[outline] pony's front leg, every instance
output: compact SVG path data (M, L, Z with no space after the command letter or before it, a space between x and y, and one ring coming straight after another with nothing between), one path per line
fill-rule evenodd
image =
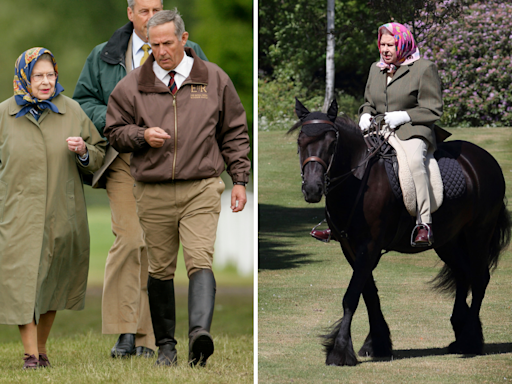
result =
M349 285L343 299L343 317L335 326L330 334L325 336L326 341L324 343L326 354L326 365L349 366L357 365L358 361L353 347L351 335L351 323L356 310L364 287L369 276L371 275L373 262L372 264L366 251L359 255L354 266L354 271Z

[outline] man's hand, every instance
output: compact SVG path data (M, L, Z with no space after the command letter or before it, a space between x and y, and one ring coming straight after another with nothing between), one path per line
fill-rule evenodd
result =
M242 211L247 201L246 192L246 190L245 186L241 185L234 185L232 190L231 197L231 208L234 213Z
M162 147L166 139L170 139L172 137L168 134L162 129L158 127L153 127L145 130L144 134L144 138L149 145L154 148L158 148Z

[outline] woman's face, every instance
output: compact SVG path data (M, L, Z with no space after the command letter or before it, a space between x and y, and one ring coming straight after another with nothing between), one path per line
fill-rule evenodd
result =
M394 64L397 59L397 55L396 50L395 41L394 37L388 34L382 34L380 41L380 52L383 59L386 64Z
M53 65L50 61L44 60L38 60L34 66L31 76L32 96L40 100L45 100L49 99L55 90L56 76L55 70Z

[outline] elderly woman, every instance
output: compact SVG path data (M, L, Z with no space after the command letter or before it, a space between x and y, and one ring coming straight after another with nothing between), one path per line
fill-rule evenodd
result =
M385 114L385 122L395 133L406 154L416 190L418 216L414 242L416 246L430 245L433 241L432 223L428 185L429 181L425 163L427 152L436 150L434 123L441 117L443 110L441 83L435 64L425 59L420 58L420 54L412 35L404 25L397 23L387 23L378 29L378 43L381 59L371 67L365 93L365 103L361 106L359 126L363 130L369 128L372 117L377 114Z
M397 23L387 23L378 29L378 46L381 60L371 66L365 92L365 102L359 109L360 116L359 125L362 130L368 129L374 116L378 114L385 114L385 121L389 128L394 129L397 138L405 151L414 182L416 191L418 212L417 225L413 233L415 246L427 246L433 242L432 222L430 206L430 200L425 160L428 151L434 151L436 147L434 124L442 115L443 109L441 84L435 64L425 59L420 58L420 54L412 35L404 25ZM321 231L314 229L310 235L325 242L330 239L330 230Z
M0 103L0 323L18 325L25 352L24 369L50 366L45 345L58 309L83 310L89 262L89 236L82 180L82 174L91 174L101 166L106 144L77 102L61 94L63 88L58 82L58 69L52 53L45 48L32 48L23 53L15 63L14 96Z

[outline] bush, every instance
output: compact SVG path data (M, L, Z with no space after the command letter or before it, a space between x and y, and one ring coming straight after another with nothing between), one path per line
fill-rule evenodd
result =
M289 129L297 120L295 112L295 96L311 111L316 111L321 110L324 100L324 91L320 89L314 94L309 93L303 88L291 81L277 79L273 81L267 78L262 79L258 79L258 129L263 131L274 130L282 130ZM344 93L338 90L336 97L339 107L338 114L344 113L354 120L358 118L358 109L364 101L355 99L354 97Z
M437 64L443 85L444 114L440 122L445 125L456 126L512 126L512 95L510 88L512 81L512 5L499 1L490 1L471 5L460 20L454 22L439 30L427 45L426 41L420 45L423 56Z

